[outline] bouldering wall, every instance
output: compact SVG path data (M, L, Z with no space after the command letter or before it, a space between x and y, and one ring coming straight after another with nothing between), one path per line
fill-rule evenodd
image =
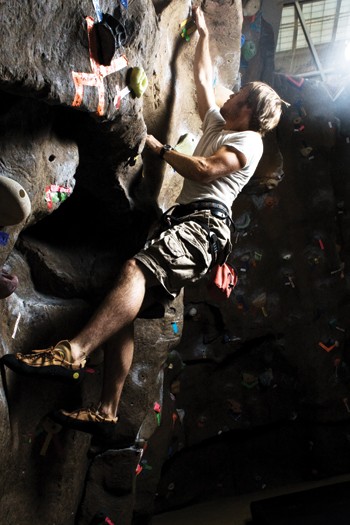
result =
M15 208L15 217L0 224L1 298L0 302L1 354L42 348L74 335L104 296L124 261L142 246L158 213L172 204L181 186L181 178L163 164L143 151L146 131L174 145L181 137L187 137L186 148L191 148L200 132L200 122L197 116L192 71L196 34L186 35L182 26L190 15L190 2L104 1L53 2L33 0L0 5L0 14L3 37L0 46L0 210L3 218L5 207ZM1 510L6 523L90 524L108 521L126 525L153 513L155 495L173 426L181 430L180 420L174 418L174 399L163 373L169 366L168 359L181 337L183 321L183 294L167 308L162 318L156 311L136 321L136 346L133 366L127 381L120 410L120 426L114 442L101 443L84 434L63 429L53 423L48 414L56 408L71 409L97 401L103 372L103 347L92 358L85 383L69 387L47 381L28 380L7 371L2 375L0 448L1 464ZM242 16L240 3L208 1L202 2L212 35L212 51L216 82L230 89L238 83L239 51ZM143 70L149 82L143 97L130 87L133 69ZM146 453L156 455L152 483L142 486L142 476L149 471ZM113 37L96 29L101 15L108 15ZM18 183L20 195L29 204L26 208L13 189ZM163 433L162 446L157 449L157 441ZM16 206L7 206L14 197ZM150 446L153 435L156 445Z
M210 28L215 87L236 88L246 80L259 79L271 82L288 104L277 132L265 138L265 153L254 177L234 204L233 252L229 259L239 273L239 282L229 302L215 303L208 292L205 281L189 288L163 314L151 310L146 318L137 319L135 359L123 393L117 437L108 443L53 425L48 414L55 408L73 409L97 401L103 372L103 348L98 349L91 362L87 379L75 387L21 378L9 371L2 377L0 446L2 515L8 524L28 523L66 525L110 522L122 525L151 523L153 513L221 494L246 492L301 479L335 475L349 470L349 445L348 256L348 193L349 130L348 87L336 99L326 85L273 75L272 29L260 13L261 3L203 0L202 5ZM18 183L22 204L15 219L0 224L0 252L3 286L0 290L1 353L26 352L73 336L104 296L125 260L141 248L157 216L172 204L181 187L181 178L166 164L143 150L146 131L190 154L200 133L192 74L196 34L183 32L190 14L190 2L132 0L119 2L101 1L101 12L111 15L116 39L99 42L94 27L100 15L91 1L35 1L0 4L3 35L0 50L0 212L13 194L5 189L4 179ZM129 90L133 68L144 70L149 84L142 97ZM256 45L245 48L242 36Z

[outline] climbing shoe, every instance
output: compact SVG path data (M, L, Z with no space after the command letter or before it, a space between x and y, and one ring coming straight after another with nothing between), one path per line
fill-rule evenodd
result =
M119 418L111 418L101 413L95 408L92 409L88 408L83 408L70 412L63 410L56 411L51 414L51 418L56 422L62 425L78 431L85 432L97 437L106 438L112 438L116 429L116 424Z
M59 342L56 346L41 350L35 350L27 354L18 353L14 354L7 354L2 357L1 361L1 365L5 365L12 370L17 373L28 376L37 376L46 377L68 383L79 383L84 377L86 372L85 368L86 358L78 365L72 363L72 359L70 345L69 341L65 340Z

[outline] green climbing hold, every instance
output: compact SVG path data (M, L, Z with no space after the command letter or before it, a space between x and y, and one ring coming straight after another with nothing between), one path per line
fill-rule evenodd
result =
M143 68L137 67L133 67L130 77L129 87L132 91L135 96L139 98L143 95L147 88L148 84L148 80Z
M256 47L254 42L250 40L247 40L242 47L242 50L243 58L247 61L251 60L256 54Z

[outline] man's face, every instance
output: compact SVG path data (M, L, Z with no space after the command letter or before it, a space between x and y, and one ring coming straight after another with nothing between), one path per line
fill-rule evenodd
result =
M247 100L249 92L249 88L246 86L236 93L231 95L221 108L220 112L223 118L227 121L228 119L232 121L238 119L242 112L242 110L246 105Z

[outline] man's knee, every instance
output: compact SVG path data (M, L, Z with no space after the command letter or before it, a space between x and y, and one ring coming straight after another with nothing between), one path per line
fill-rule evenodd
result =
M134 258L130 258L132 259L127 260L124 265L123 270L124 275L128 278L135 277L139 276L139 277L144 279L146 287L147 288L157 285L159 285L159 282L151 271L140 261Z

